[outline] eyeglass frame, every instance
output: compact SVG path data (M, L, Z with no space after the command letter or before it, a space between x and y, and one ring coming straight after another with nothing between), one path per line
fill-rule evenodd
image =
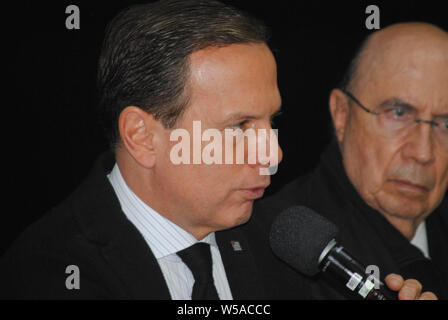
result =
M363 105L352 93L347 90L343 88L339 88L339 90L340 90L352 100L360 107L365 111L374 115L379 115L381 114L372 110L371 110ZM414 122L419 123L425 123L435 127L438 127L439 125L440 124L432 120L416 119L414 119Z

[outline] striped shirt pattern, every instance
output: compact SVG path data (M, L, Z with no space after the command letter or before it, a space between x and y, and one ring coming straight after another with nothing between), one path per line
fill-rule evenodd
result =
M140 199L136 195L128 186L122 176L117 164L116 163L113 169L107 176L118 198L123 212L143 236L158 262L163 274L171 296L173 300L191 300L192 289L194 282L194 278L191 272L176 253L198 242L198 240L192 235L154 210ZM216 289L221 300L231 300L232 296L221 257L215 238L215 233L211 233L200 241L210 244L213 264L213 276Z

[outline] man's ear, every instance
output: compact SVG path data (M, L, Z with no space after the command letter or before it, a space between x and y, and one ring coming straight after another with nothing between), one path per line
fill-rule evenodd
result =
M155 165L157 146L157 142L160 138L164 126L150 114L138 107L134 106L127 106L121 113L119 119L119 130L122 143L127 152L142 166L149 169Z
M339 143L342 143L345 131L348 121L349 111L349 107L347 98L345 94L339 89L333 89L330 95L329 100L329 107L333 123L335 129L335 133Z

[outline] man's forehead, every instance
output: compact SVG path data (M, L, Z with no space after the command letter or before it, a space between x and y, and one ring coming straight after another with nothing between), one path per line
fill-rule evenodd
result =
M270 67L276 67L272 53L265 43L238 43L224 46L211 46L194 52L189 56L190 68L194 76L195 75L204 75L208 71L216 71L220 68L224 68L229 65L238 65L252 68L256 65L258 61L268 62Z
M364 83L375 81L387 81L392 76L402 73L413 73L418 77L421 72L432 69L437 70L446 70L448 62L448 34L444 31L432 25L421 23L404 23L391 26L377 32L371 35L363 49L358 64L356 81Z
M206 113L217 120L225 119L229 121L245 118L263 118L275 112L281 106L281 98L278 90L275 60L267 45L259 43L245 43L219 47L210 47L197 51L190 56L190 78L189 82L190 104L196 106L195 111L202 114Z
M445 31L433 25L425 23L399 23L385 28L374 33L370 37L366 45L366 49L376 54L398 54L402 51L410 52L421 49L427 49L428 52L434 51L447 53L448 48L448 33Z

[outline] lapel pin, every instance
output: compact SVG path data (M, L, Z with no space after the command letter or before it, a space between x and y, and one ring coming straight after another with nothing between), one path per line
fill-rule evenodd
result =
M239 242L237 241L233 241L232 239L231 244L234 251L242 251L242 248Z

